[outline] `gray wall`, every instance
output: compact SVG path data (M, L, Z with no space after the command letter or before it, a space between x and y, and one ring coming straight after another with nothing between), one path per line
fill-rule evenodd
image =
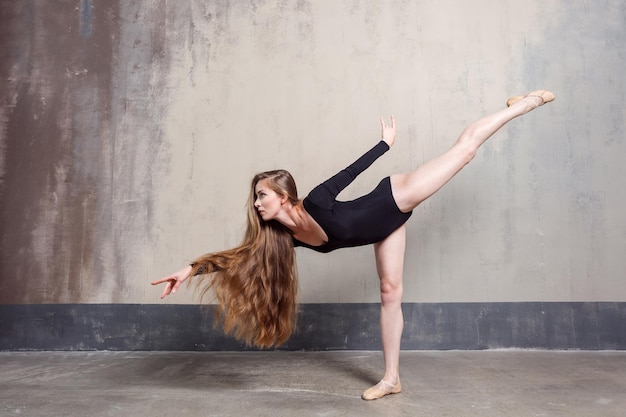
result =
M556 92L557 101L511 123L482 148L475 160L444 189L417 209L409 223L404 296L407 303L518 302L626 302L625 187L626 6L622 0L436 1L167 1L26 0L0 3L0 303L7 305L60 304L158 304L160 291L147 283L174 271L199 254L236 245L244 229L244 204L253 173L282 166L295 175L301 195L351 162L380 138L379 116L395 113L399 127L396 146L341 195L348 199L371 189L383 175L412 169L447 149L468 122L503 107L506 97L545 87ZM377 303L378 285L371 246L323 255L298 249L302 303ZM197 302L190 289L163 302L188 305Z

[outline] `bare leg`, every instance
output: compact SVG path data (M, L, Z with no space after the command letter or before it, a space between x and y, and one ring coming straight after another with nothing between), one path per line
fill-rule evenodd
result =
M408 212L412 210L423 201L432 195L444 185L466 165L472 160L480 146L490 137L508 122L517 117L527 113L545 102L552 101L554 97L551 92L547 99L532 94L524 98L518 98L507 108L487 116L473 123L466 128L451 148L442 155L426 163L410 173L391 175L391 182L394 199L401 211Z
M406 227L403 225L382 241L374 245L377 269L380 280L381 308L380 319L381 334L385 366L385 373L381 382L363 393L363 399L376 399L391 393L397 393L401 391L399 376L399 365L400 345L403 328L403 316L401 306L403 288L402 284L406 235Z

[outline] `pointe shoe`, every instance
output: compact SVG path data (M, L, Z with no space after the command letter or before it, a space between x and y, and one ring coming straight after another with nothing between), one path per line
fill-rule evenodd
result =
M508 99L506 103L508 107L517 102L531 97L539 97L542 101L538 104L533 100L526 100L532 103L536 108L554 100L555 96L551 91L545 90L536 90L524 96L514 96Z
M367 400L373 400L381 398L389 394L393 394L400 393L402 389L399 379L395 385L394 385L386 381L382 380L379 383L368 389L362 394L362 399Z

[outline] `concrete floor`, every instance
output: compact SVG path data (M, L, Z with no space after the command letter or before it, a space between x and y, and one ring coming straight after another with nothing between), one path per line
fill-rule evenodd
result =
M349 351L335 352L0 352L0 416L131 416L135 417L182 416L441 416L626 416L626 352L584 352L524 351L505 351L403 351L401 355L403 392L372 402L361 401L360 393L381 377L382 357L380 352Z

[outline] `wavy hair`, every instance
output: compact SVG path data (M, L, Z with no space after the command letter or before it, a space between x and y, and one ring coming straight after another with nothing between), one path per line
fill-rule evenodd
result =
M279 195L287 197L292 204L298 203L296 184L290 173L284 170L274 170L255 175L252 181L250 193L247 204L247 227L242 243L235 248L201 256L192 263L191 277L202 274L208 274L207 279L199 280L196 285L199 291L201 300L212 291L217 301L216 320L222 324L225 332L233 335L240 340L245 340L246 344L264 348L282 344L290 337L296 326L298 282L293 238L290 230L276 220L264 221L254 206L256 198L255 188L258 182L264 179L268 179L268 186Z

